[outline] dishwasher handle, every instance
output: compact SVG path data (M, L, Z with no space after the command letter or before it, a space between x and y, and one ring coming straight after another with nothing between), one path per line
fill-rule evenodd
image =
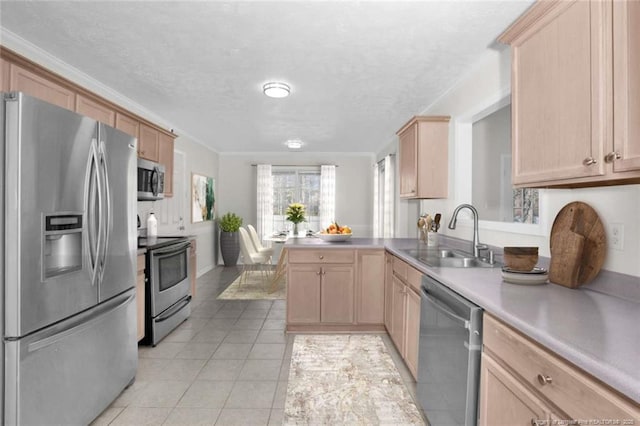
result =
M459 325L466 329L470 329L470 321L463 318L451 311L449 307L444 304L440 302L432 296L422 287L422 297L426 300L439 311L444 314Z

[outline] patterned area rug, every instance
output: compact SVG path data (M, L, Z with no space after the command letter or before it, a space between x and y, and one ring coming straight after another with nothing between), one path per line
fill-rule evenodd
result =
M372 335L296 335L295 337L288 383L283 425L424 425L423 420L380 336Z
M284 276L276 283L276 290L272 293L269 292L271 288L271 282L272 272L265 276L259 271L246 271L246 281L240 282L241 276L232 282L226 290L217 297L217 299L226 300L259 300L263 299L270 300L286 298L286 288Z

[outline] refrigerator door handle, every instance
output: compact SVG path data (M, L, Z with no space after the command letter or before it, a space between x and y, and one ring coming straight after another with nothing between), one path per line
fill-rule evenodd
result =
M102 244L102 254L99 260L100 272L101 279L104 272L107 256L110 237L111 217L111 210L110 191L108 175L105 156L105 142L100 140L99 151L99 170L101 174L103 188L101 209L102 207L102 216L101 220L103 237Z
M55 328L47 331L37 340L28 344L27 348L28 352L33 352L39 350L57 342L69 336L91 327L97 322L102 320L105 315L113 311L118 309L122 306L133 301L135 294L132 290L126 298L115 298L100 305L100 308L91 313L88 317L84 315L80 315L75 319L61 329Z
M98 268L100 215L99 212L99 183L97 175L97 155L95 147L95 140L93 140L90 149L88 181L89 179L87 203L87 225L88 243L91 278L91 285L95 284Z

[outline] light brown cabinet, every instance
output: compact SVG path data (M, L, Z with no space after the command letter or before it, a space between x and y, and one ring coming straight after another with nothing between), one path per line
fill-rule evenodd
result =
M145 282L145 255L137 255L136 295L137 317L137 340L140 341L145 335Z
M161 132L160 131L158 141L158 162L165 166L164 193L166 197L173 197L173 175L174 153L174 137Z
M289 263L287 270L287 326L294 324L316 324L320 323L320 272L317 265L296 265Z
M141 123L140 125L138 145L138 157L157 162L159 161L159 136L160 132L156 129L145 124Z
M116 128L134 137L139 138L139 134L140 122L134 118L120 112L116 112L115 123L115 128Z
M394 256L386 252L385 253L385 272L384 279L385 297L384 320L385 327L389 333L392 328L392 316L393 308L392 304L393 300L393 260Z
M625 419L640 419L640 409L638 405L621 396L570 363L519 333L490 315L485 313L483 321L484 348L481 372L481 394L480 411L481 425L501 424L497 421L502 418L510 424L534 424L538 420L559 419L609 419L621 422Z
M500 37L500 41L511 44L512 50L512 181L517 187L587 186L639 182L640 177L640 125L635 118L639 113L640 80L638 51L640 47L640 6L634 1L595 1L550 1L538 2Z
M73 111L75 110L75 93L68 88L58 84L16 64L11 63L9 66L10 72L9 84L12 91L20 91L27 94L63 108Z
M105 104L81 94L76 94L76 100L75 111L80 114L92 118L110 126L114 128L115 124L116 113L112 108Z
M446 198L448 194L448 129L450 116L415 116L397 132L399 139L399 163L400 197L409 199L420 198Z
M551 419L551 409L522 385L510 374L488 355L482 354L481 373L482 380L480 390L480 425L488 426L535 425L543 426L551 423L545 423Z
M359 331L384 331L384 251L380 249L369 249L357 250L345 248L297 249L291 247L287 252L288 261L287 272L287 331L336 331L340 332Z
M191 295L194 299L196 296L197 270L197 242L195 238L190 240L191 245L189 251L189 259L190 279Z
M613 173L640 170L640 24L640 1L613 1L613 133L613 155L609 157L613 164Z
M420 292L422 273L397 257L387 254L391 258L389 264L392 270L391 274L385 273L385 281L386 294L390 296L390 300L386 300L385 304L390 312L385 312L385 325L391 338L413 376L417 378L419 343L420 311L421 303Z
M0 58L0 91L5 92L10 91L10 64L4 59Z
M385 300L385 288L384 284L385 270L385 254L384 250L358 250L357 255L357 280L356 289L358 297L357 310L357 323L384 324Z
M347 324L354 322L354 295L355 273L353 265L322 265L320 268L320 323Z
M287 315L288 323L293 324L299 323L304 324L314 323L329 324L349 324L354 322L354 265L318 264L299 265L289 264L289 276L294 285L288 286L287 301Z

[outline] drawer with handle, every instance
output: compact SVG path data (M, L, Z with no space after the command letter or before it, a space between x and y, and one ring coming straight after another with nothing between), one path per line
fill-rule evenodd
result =
M526 383L572 419L613 419L621 421L625 419L640 419L640 410L637 405L618 394L573 365L517 332L486 313L484 319L484 350L492 356L500 360Z
M288 249L288 263L328 263L353 264L355 260L355 254L353 249Z

